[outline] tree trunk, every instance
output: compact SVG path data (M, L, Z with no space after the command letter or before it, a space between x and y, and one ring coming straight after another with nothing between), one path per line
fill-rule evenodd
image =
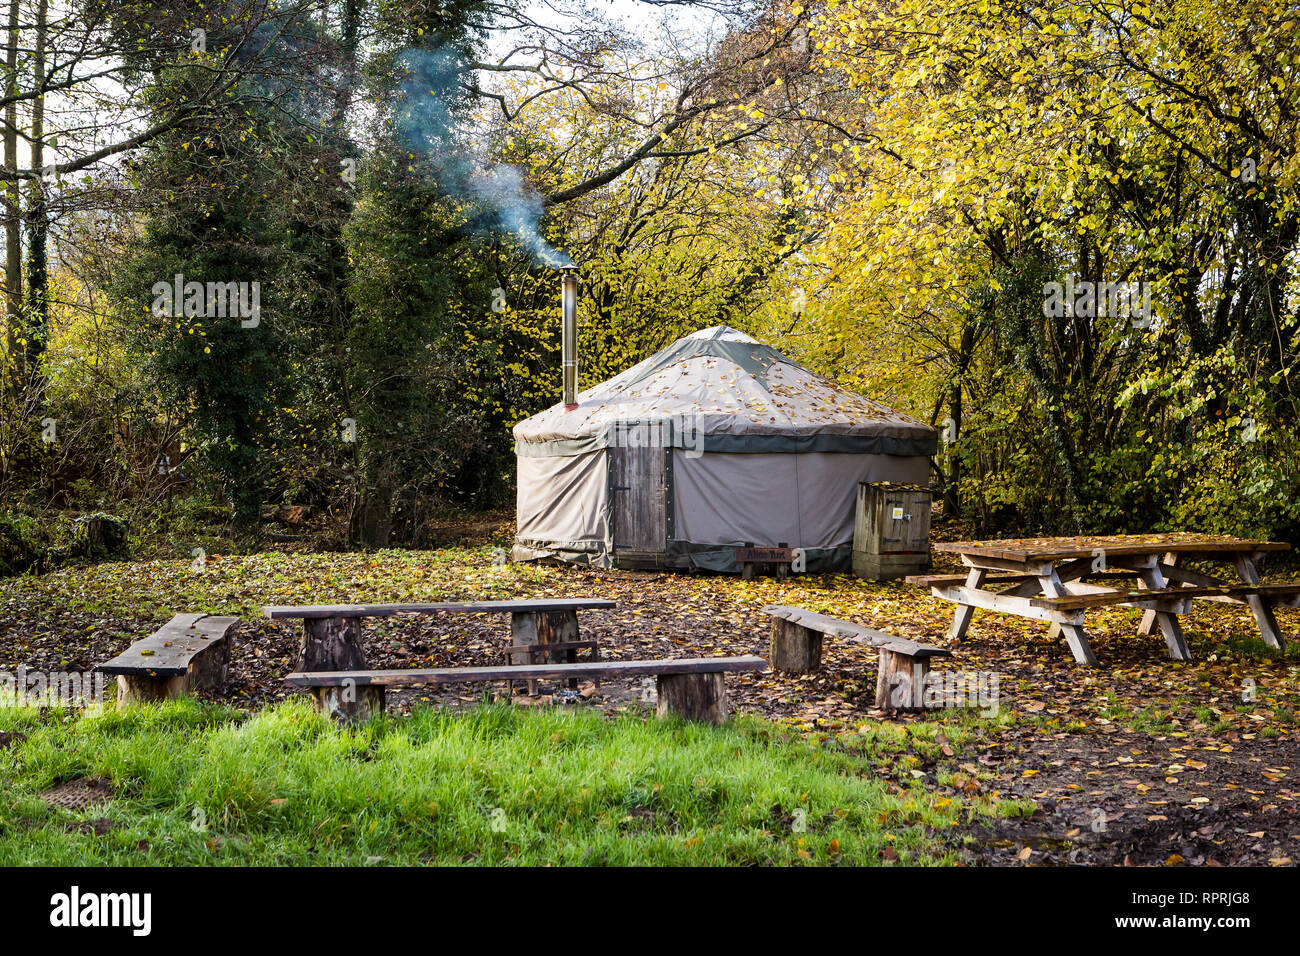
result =
M525 612L512 614L511 628L513 645L541 645L553 643L578 641L578 630L577 611L553 611L549 612ZM517 653L512 656L511 664L529 664L534 662L527 653ZM549 654L549 662L562 663L566 661L568 652L559 651ZM537 680L528 680L528 690L530 697L537 693ZM569 678L569 687L576 688L577 678Z
M880 709L915 712L923 709L925 682L929 669L928 660L894 652L881 647L879 655L877 690L875 704Z
M660 717L671 714L694 720L717 724L723 723L727 719L728 707L724 673L713 673L662 675L657 676L658 700L656 714Z
M44 95L47 24L48 0L38 0L35 51L33 65L35 97L32 103L31 138L31 167L40 173L31 183L27 218L28 225L27 302L26 364L31 383L32 402L39 408L43 403L44 379L40 371L41 361L48 339L48 291L46 183L44 177Z
M361 620L357 618L319 618L305 620L298 671L342 671L367 669L361 638ZM351 684L340 687L313 688L312 693L318 707L332 716L345 721L359 721L384 712L385 688Z
M821 664L823 633L780 618L773 618L769 658L772 669L779 673L805 673L818 670Z
M11 177L4 186L4 227L6 250L5 279L5 299L9 348L12 360L18 362L18 331L22 323L22 293L21 218L19 180ZM17 58L20 35L19 26L20 0L10 0L7 35L5 86L6 93L11 99L5 109L5 128L3 136L4 168L12 176L18 168L17 155L17 97L18 90Z

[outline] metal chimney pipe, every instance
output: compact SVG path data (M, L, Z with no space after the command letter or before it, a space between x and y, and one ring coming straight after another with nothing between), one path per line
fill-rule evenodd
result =
M567 409L576 408L577 378L577 299L578 279L576 267L568 267L563 270L562 281L562 361L563 401Z

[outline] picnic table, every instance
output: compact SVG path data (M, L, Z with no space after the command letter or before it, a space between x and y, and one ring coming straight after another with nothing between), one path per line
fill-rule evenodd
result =
M1285 646L1273 607L1300 607L1300 583L1261 586L1258 566L1268 553L1290 550L1287 543L1182 533L1154 535L1085 536L934 543L935 550L956 553L968 570L965 575L909 575L907 582L929 586L934 595L958 605L949 634L955 642L963 639L976 607L1052 623L1052 635L1063 635L1077 663L1098 664L1084 628L1084 613L1093 608L1117 605L1145 609L1139 633L1150 634L1159 626L1173 660L1192 659L1177 617L1190 611L1194 599L1246 604L1252 610L1264 641L1274 649ZM1195 561L1231 563L1238 580L1230 582L1187 566Z

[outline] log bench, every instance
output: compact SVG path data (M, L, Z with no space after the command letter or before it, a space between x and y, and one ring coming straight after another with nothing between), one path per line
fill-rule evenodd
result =
M762 610L773 618L769 657L774 670L781 673L807 673L820 669L823 634L871 646L880 652L875 706L885 709L918 710L932 658L953 656L949 650L919 643L814 612L791 606L768 606Z
M615 602L603 599L539 599L422 603L325 605L319 606L265 606L262 613L270 620L301 619L303 623L298 671L366 670L367 665L361 638L361 619L437 613L507 613L511 615L511 663L521 665L534 663L535 657L531 651L518 651L519 646L530 648L535 645L566 644L579 641L577 610L615 608ZM370 707L363 699L349 705L362 711ZM536 678L529 681L529 694L536 693ZM552 662L562 661L562 651L552 655ZM363 686L359 694L363 697L371 692Z
M383 711L386 689L478 682L550 679L588 679L656 677L658 689L657 716L671 714L716 724L726 720L728 708L724 677L726 673L765 671L768 664L760 657L744 656L669 660L602 661L409 670L353 670L298 672L284 678L289 685L310 690L319 708L341 719L363 719Z
M187 613L177 615L155 633L134 643L123 653L96 668L99 672L117 675L117 701L119 706L178 697L197 690L220 694L226 681L231 640L230 631L239 622L237 617Z

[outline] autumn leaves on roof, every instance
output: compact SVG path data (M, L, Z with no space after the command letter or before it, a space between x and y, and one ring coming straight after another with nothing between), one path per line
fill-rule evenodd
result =
M588 447L615 423L687 419L706 436L732 436L732 441L745 436L788 436L804 450L868 451L890 454L933 454L938 446L936 432L922 423L812 373L777 350L727 326L716 326L685 336L644 361L578 395L578 408L568 411L560 403L518 424L513 435L522 443L580 440Z

